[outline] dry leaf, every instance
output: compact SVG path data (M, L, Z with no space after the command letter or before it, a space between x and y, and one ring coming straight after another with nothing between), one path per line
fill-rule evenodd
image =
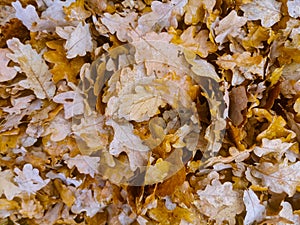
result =
M212 219L216 221L216 224L222 224L223 221L227 221L231 225L235 224L236 220L235 221L235 216L243 211L244 207L242 198L242 194L240 191L236 191L232 189L232 183L226 182L222 184L218 179L214 179L211 185L206 186L205 190L198 190L197 193L200 199L196 204L200 212L204 214Z
M272 163L264 162L259 165L258 169L253 170L252 173L255 177L261 179L263 185L269 187L270 190L276 193L283 193L283 192L287 193L290 197L294 195L296 191L296 187L300 184L299 177L300 179L300 174L298 173L300 166L300 162L297 162L289 165L287 158L286 160L285 158L284 162L279 164L277 168L276 169Z
M287 3L288 11L290 16L294 18L296 18L300 17L300 1L298 0L288 0Z
M267 0L263 1L257 0L252 1L252 2L244 4L239 8L244 11L244 15L247 19L252 20L261 20L261 23L263 27L270 27L272 26L279 21L281 17L280 8L282 3L275 0Z
M5 55L8 53L10 53L11 52L7 49L0 49L0 82L3 82L11 80L17 75L17 70L13 67L9 67L8 64L10 61L10 59Z
M130 168L134 171L139 166L145 166L148 160L148 151L151 150L147 147L149 146L144 145L142 141L138 136L133 133L133 125L127 122L123 122L119 123L111 119L107 121L106 120L106 125L112 126L114 130L114 137L109 147L110 154L117 156L122 152L125 152L128 156L130 163Z
M33 90L36 96L41 99L49 98L50 100L54 95L56 88L52 81L52 77L50 71L49 73L48 67L43 58L28 44L24 45L18 39L14 38L7 41L7 46L11 49L13 53L7 55L10 59L19 64L21 71L25 73L28 79L22 80L19 83L22 87Z
M221 44L225 43L228 39L228 36L232 37L236 37L241 35L242 34L241 29L241 27L245 25L247 21L247 19L243 17L240 17L238 16L236 11L234 10L224 18L217 24L214 30L216 35L215 40L216 42Z
M249 189L244 191L243 200L246 208L246 212L247 212L244 220L244 224L246 225L250 225L254 223L255 221L258 222L262 221L264 219L266 211L266 207L265 206L261 204L259 199L253 190Z
M43 180L39 175L39 170L35 168L33 168L31 164L24 164L22 172L19 168L15 168L14 171L17 175L18 176L14 177L14 180L18 185L21 191L27 192L29 194L33 194L44 187L49 183L50 179Z
M145 14L139 18L138 23L138 30L142 32L143 34L152 31L156 31L154 32L160 31L164 28L167 28L171 26L175 28L178 26L177 17L183 16L184 12L183 7L187 4L187 0L171 0L170 2L164 3L157 1L152 1L151 6L152 12Z
M53 98L53 101L57 103L60 103L64 105L64 111L65 119L69 119L73 117L73 116L80 115L84 113L84 103L81 94L75 91L67 91L69 92L64 92L57 95Z
M236 87L233 87L229 95L230 99L229 117L232 121L235 126L239 126L244 120L244 115L243 111L247 108L248 96L247 98L246 90L244 86L240 86Z
M78 170L81 173L89 175L92 177L94 177L94 175L98 173L98 170L100 158L98 157L93 157L81 155L78 155L72 158L67 155L66 155L63 157L65 162L68 166L70 169L74 167L75 166Z
M3 193L4 194L7 200L11 200L16 196L18 196L21 192L22 190L12 182L12 179L14 175L10 170L6 170L4 171L0 171L0 197Z
M56 28L56 32L61 38L66 39L65 48L67 51L67 55L65 56L69 59L75 58L77 56L85 56L87 52L91 52L93 49L93 44L89 24L82 23L78 23L77 27L73 27L69 26L64 28L58 27Z

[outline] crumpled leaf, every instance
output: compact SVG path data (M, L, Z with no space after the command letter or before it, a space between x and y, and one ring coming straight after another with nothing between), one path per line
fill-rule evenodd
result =
M297 117L300 117L300 97L298 98L297 99L295 102L293 107L296 113L297 113Z
M92 13L89 11L85 9L84 5L85 1L83 0L75 0L77 1L73 2L68 6L63 8L67 18L67 20L72 21L83 21L89 17L90 17Z
M189 0L187 4L186 4L184 8L185 12L184 19L185 24L190 25L190 24L195 25L200 22L203 18L205 13L203 9L208 10L209 13L211 13L214 6L215 6L216 2L216 0Z
M218 43L222 44L228 40L228 36L232 37L236 37L240 35L241 33L241 27L245 25L247 21L247 19L243 17L238 16L236 11L234 10L233 9L230 13L217 24L214 30L216 35L215 40Z
M171 0L170 2L164 3L157 1L152 1L151 6L152 12L145 14L139 18L138 23L138 30L142 32L143 34L148 32L151 31L160 31L164 28L167 28L171 26L175 28L177 28L178 25L177 16L182 16L184 13L183 7L187 4L188 0Z
M15 168L14 171L17 175L18 176L14 177L14 180L18 185L21 191L27 192L29 194L33 194L44 187L49 183L50 179L43 180L39 175L39 170L35 168L33 168L31 164L24 164L22 172L19 168Z
M197 206L200 212L204 214L212 219L216 220L216 224L222 224L223 221L227 221L231 225L235 224L235 216L240 213L244 210L244 206L242 198L242 194L240 191L236 191L232 189L232 183L226 182L222 184L218 179L214 179L211 184L206 186L205 190L198 190L197 193L201 201L197 201Z
M11 52L7 49L0 49L0 82L3 82L8 81L14 78L17 74L17 70L13 67L9 67L8 64L10 60L6 55L8 53L10 53Z
M139 166L145 166L147 161L148 161L148 151L151 150L147 147L149 146L144 145L142 141L138 136L133 133L133 125L128 122L125 122L119 123L111 119L107 121L106 120L106 125L112 126L114 130L114 137L111 143L110 142L109 150L112 155L117 156L122 152L126 152L128 156L130 163L130 167L133 171Z
M29 44L23 45L18 39L14 38L7 41L7 46L14 52L7 55L10 59L19 64L21 71L25 73L28 79L22 80L19 83L22 87L33 90L35 94L38 98L43 99L47 98L51 99L54 95L56 88L52 81L52 77L50 71L49 73L48 67L44 60Z
M12 179L14 175L11 171L12 170L3 170L5 171L0 171L0 197L3 193L4 194L7 200L11 200L16 196L21 193L21 189L12 182Z
M243 200L246 208L246 212L247 212L245 217L244 222L245 225L249 225L253 224L254 221L258 222L262 221L265 216L266 207L260 203L260 201L257 196L253 190L249 189L244 191Z
M281 17L280 8L282 3L275 0L266 0L262 1L258 0L253 0L252 2L245 4L244 4L239 8L244 11L244 15L247 19L252 20L261 20L261 23L263 27L267 27L267 28L272 26L279 21Z
M298 0L288 0L287 2L288 12L291 17L296 18L300 17L300 1Z
M297 162L289 165L287 158L286 160L285 158L284 162L279 164L275 169L273 163L265 162L261 163L257 168L251 171L252 175L257 178L261 179L263 185L269 187L270 190L276 193L283 193L283 192L287 193L290 197L294 195L296 191L296 187L300 184L299 178L300 180L300 175L298 172L300 168L300 162Z
M67 53L66 57L69 59L75 58L77 56L85 56L87 52L91 52L93 49L93 44L89 24L82 23L78 23L77 27L68 26L63 28L59 27L56 28L56 33L61 37L66 40L65 46L64 46L67 51Z
M63 158L66 164L67 164L70 169L74 167L75 166L78 170L81 173L89 175L92 177L94 177L94 175L98 173L98 169L100 160L100 157L93 157L82 155L78 155L74 157L71 158L70 156L66 155Z
M292 154L289 150L292 145L293 147L293 143L282 142L282 140L278 139L268 140L270 139L264 138L262 140L262 147L260 147L256 146L253 150L256 155L260 157L267 155L271 153L274 154L275 158L279 161L285 153L287 156L290 152L291 156ZM296 159L292 160L291 159L289 160L293 161Z

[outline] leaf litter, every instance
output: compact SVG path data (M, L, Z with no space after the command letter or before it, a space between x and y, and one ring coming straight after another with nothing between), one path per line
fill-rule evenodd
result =
M0 2L0 176L0 224L204 224L300 224L300 206L298 202L300 187L299 176L300 106L299 59L300 2L296 0L240 0L236 1L154 0L73 0L4 1Z

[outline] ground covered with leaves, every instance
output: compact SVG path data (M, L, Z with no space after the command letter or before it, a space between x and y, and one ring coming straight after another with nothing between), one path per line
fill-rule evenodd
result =
M300 157L299 153L300 129L300 0L117 0L0 0L0 224L44 225L57 224L138 224L142 225L165 224L300 224Z

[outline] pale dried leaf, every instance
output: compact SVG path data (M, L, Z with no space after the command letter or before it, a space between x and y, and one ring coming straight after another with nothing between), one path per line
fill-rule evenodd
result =
M36 52L29 44L24 45L16 37L7 41L8 47L12 50L13 54L7 54L7 56L15 62L19 64L22 72L26 73L27 79L25 80L20 80L19 85L25 88L33 90L36 96L41 99L49 98L49 99L53 97L55 92L56 88L52 80L52 76L48 69L48 67L41 55Z
M257 196L253 190L249 189L250 190L245 190L244 193L243 199L246 209L246 213L247 211L244 221L244 225L250 225L254 223L255 221L258 222L262 221L265 215L266 207L260 203L260 201Z
M142 32L143 34L152 31L160 31L164 28L168 28L168 27L172 26L176 29L178 25L177 16L182 16L184 13L183 7L187 4L188 0L171 0L170 2L164 3L157 1L153 1L151 5L152 12L145 14L139 18L138 23L138 30Z
M6 199L11 200L16 196L21 193L22 190L17 186L13 183L12 184L12 179L14 175L10 170L6 170L4 171L0 171L0 197L3 193L5 195Z
M288 0L287 3L289 15L294 18L296 18L300 17L300 0Z
M279 211L279 216L288 220L292 222L292 224L300 224L300 216L296 214L293 213L293 209L290 203L288 202L282 202L281 204L282 208L280 212ZM276 224L279 225L284 225L287 223L281 222L280 222Z
M13 67L9 67L8 64L10 60L6 55L8 53L10 53L11 52L7 49L0 49L0 82L3 82L11 80L17 75L17 70Z
M78 170L81 173L89 175L92 177L94 177L94 175L98 173L99 161L100 163L100 157L93 157L82 155L78 155L72 158L67 155L66 154L63 158L65 162L68 166L70 169L74 167L75 166Z
M236 11L234 10L233 10L224 18L219 22L215 28L215 34L216 36L215 41L218 43L222 44L228 40L227 36L234 37L239 36L241 33L241 27L245 25L247 21L247 19L243 17L238 16Z
M261 180L263 185L269 187L270 190L276 193L283 193L283 192L287 193L290 197L294 195L296 191L296 187L300 184L300 175L298 171L299 171L300 167L300 162L293 163L289 165L287 158L284 162L279 164L278 168L274 172L274 166L272 163L264 162L263 163L259 165L259 169L258 170L256 169L252 171L252 173L256 178L260 178ZM270 171L272 172L267 172Z
M222 184L218 179L214 179L211 185L206 186L205 190L198 190L197 193L200 199L200 200L197 204L199 211L212 219L216 220L216 224L222 224L223 221L227 221L231 225L235 224L235 216L240 213L244 210L244 206L242 198L242 193L238 191L232 190L232 183L228 182Z
M29 194L33 194L44 187L49 183L50 179L43 180L39 175L39 170L35 168L30 164L24 164L22 172L19 168L15 168L14 171L17 175L14 179L14 180L18 185L20 189L21 190L28 193Z
M67 49L67 53L66 57L69 59L74 58L77 56L85 56L87 52L91 52L93 49L93 44L89 24L82 23L78 23L77 27L63 27L65 28L57 27L56 29L56 33L61 37L67 40L65 46L66 51Z
M244 12L244 15L247 19L252 20L261 20L261 23L263 27L270 27L272 26L279 21L281 17L280 8L282 3L275 0L263 0L265 1L257 0L252 1L252 2L245 4L240 7Z
M69 119L73 117L73 116L80 115L84 113L84 105L83 98L80 94L80 93L73 91L67 91L69 92L64 92L57 95L53 98L53 101L57 103L63 104L64 106L65 119Z

